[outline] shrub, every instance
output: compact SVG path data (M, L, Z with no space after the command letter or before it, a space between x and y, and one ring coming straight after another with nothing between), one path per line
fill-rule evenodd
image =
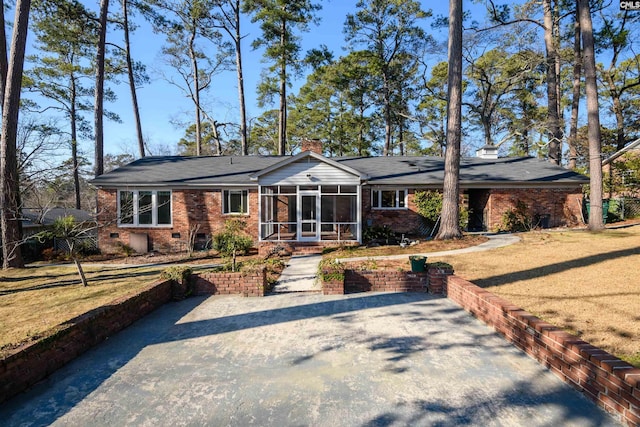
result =
M429 228L434 228L441 215L442 211L443 196L441 192L428 190L429 191L417 191L414 196L414 203L416 204L417 210ZM460 228L466 228L469 217L469 211L464 205L460 204L459 207L459 224Z
M366 227L363 231L363 239L368 242L376 240L382 240L387 241L391 239L395 239L395 233L388 226L384 225L385 226L374 226Z
M117 246L122 254L126 257L130 257L137 252L129 245L125 243L121 242L117 242Z
M499 231L507 231L511 232L528 231L532 229L532 225L526 204L521 201L517 201L515 208L509 209L502 215L501 224L499 227Z
M322 260L319 265L318 272L318 276L323 282L338 281L344 281L344 272L345 268L344 264L340 263L335 259L327 259Z
M236 260L238 254L246 254L249 249L253 246L253 239L243 232L246 227L246 222L238 219L233 219L225 222L225 230L213 236L213 248L226 257L230 257L232 262L232 271L236 271Z
M177 301L182 300L191 294L193 289L189 280L192 274L192 269L187 266L172 266L165 269L161 274L161 278L172 280L172 298Z
M167 268L161 272L161 278L173 280L177 282L183 282L187 281L193 272L191 268L187 266L172 266Z

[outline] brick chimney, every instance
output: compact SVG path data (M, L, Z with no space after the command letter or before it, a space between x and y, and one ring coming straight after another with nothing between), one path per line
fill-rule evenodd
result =
M302 152L309 151L322 155L323 154L323 150L322 143L319 139L303 139L301 145L301 150Z

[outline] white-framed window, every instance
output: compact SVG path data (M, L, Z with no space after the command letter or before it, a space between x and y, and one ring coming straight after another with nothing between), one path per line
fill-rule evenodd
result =
M249 214L248 190L223 190L223 214Z
M407 204L406 200L408 191L405 189L377 189L372 191L372 208L377 209L406 209Z
M172 194L171 190L118 190L118 222L120 226L157 227L168 226L172 226L172 210L171 206Z

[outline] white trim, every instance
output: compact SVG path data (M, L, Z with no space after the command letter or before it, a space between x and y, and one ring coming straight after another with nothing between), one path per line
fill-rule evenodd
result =
M173 190L161 188L152 189L148 188L140 189L124 188L126 189L117 189L116 193L117 219L117 226L120 228L169 228L173 227ZM140 224L139 221L140 216L139 207L139 192L151 192L151 224ZM169 212L170 218L168 224L158 224L158 192L169 192ZM121 207L121 193L126 192L132 193L132 223L122 223Z
M374 188L370 189L371 197L370 203L373 210L408 210L408 195L409 193L407 188L397 188ZM381 206L382 202L381 192L391 192L395 192L395 207L385 207ZM403 203L404 206L400 206L400 199L399 194L400 190L404 192ZM374 193L378 193L378 205L374 205Z
M248 188L227 189L221 188L221 210L223 216L250 216L250 196L249 198L250 192ZM246 206L242 206L246 208L246 212L225 212L225 200L226 202L225 192L231 193L232 192L236 193L241 191L241 197L242 199L246 191ZM243 199L243 205L245 204Z
M302 159L309 158L313 158L321 162L325 163L343 171L356 176L363 180L368 179L368 176L357 170L314 152L306 151L287 158L255 173L250 175L250 180L255 181L257 180L262 176Z

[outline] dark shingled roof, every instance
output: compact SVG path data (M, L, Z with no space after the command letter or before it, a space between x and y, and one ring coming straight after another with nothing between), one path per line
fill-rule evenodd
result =
M135 186L169 186L173 187L235 185L257 185L256 181L250 180L251 175L290 157L286 156L215 156L195 157L168 156L164 157L145 157L92 180L93 185L104 187ZM575 185L588 183L589 178L539 159L521 157L492 159L468 158L461 159L460 182L463 186L486 184L490 186L503 185L551 185L566 184ZM444 177L444 159L437 157L417 157L390 156L386 157L335 157L331 159L361 172L369 177L367 182L372 185L441 185Z

